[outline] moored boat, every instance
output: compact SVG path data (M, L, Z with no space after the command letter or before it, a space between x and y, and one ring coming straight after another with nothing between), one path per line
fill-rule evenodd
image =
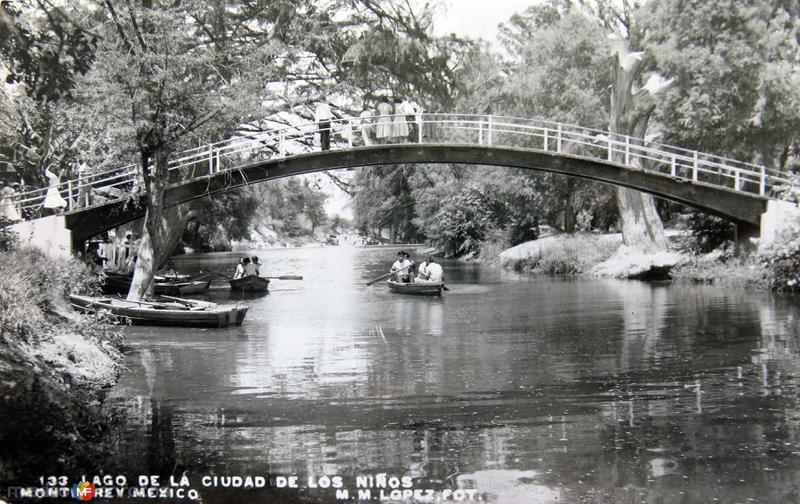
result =
M264 277L256 276L247 276L229 280L230 286L232 291L261 292L267 291L270 280Z
M242 306L220 305L204 302L195 302L191 300L175 299L166 302L134 301L105 297L97 297L78 295L69 295L70 302L74 309L90 313L104 311L131 323L141 325L160 325L180 327L226 327L230 325L240 325L243 321L247 312L248 308Z
M210 287L211 280L178 280L160 279L157 275L154 279L154 294L161 295L179 295L196 294L206 290ZM124 274L109 272L104 272L104 280L103 291L108 294L125 294L129 291L132 280L132 276L128 274Z
M421 282L409 283L402 283L389 280L388 283L390 289L394 292L405 294L436 296L440 296L444 285L440 283L425 283Z

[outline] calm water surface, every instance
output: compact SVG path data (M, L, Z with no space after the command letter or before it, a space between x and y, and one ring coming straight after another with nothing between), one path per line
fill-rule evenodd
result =
M452 289L441 299L395 295L383 284L365 287L364 282L387 271L397 249L330 248L260 251L264 274L303 274L304 281L274 281L267 296L234 300L251 306L243 326L227 329L127 328L126 370L114 394L130 415L123 442L127 455L121 469L166 475L269 475L298 475L304 488L308 477L341 475L354 500L356 475L412 476L416 489L473 489L476 501L506 503L606 502L617 503L800 502L800 410L797 403L800 366L800 305L797 298L698 286L664 285L605 280L530 277L470 264L445 261L445 276ZM201 489L204 501L234 502L335 501L333 490L313 489L258 491ZM179 269L232 268L238 254L212 254L177 257ZM214 290L207 299L230 303L231 293Z

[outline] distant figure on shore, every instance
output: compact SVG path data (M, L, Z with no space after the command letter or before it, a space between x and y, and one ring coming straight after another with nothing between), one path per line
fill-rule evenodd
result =
M60 172L57 174L52 173L47 167L44 173L49 182L43 205L43 215L51 215L59 213L60 210L67 207L68 205L67 201L61 196L58 187L60 183Z
M90 244L91 250L89 257L91 263L105 270L108 258L103 255L102 246L104 245L100 242L94 242Z
M418 282L426 283L439 284L443 283L443 269L432 257L428 257L425 263L425 271L424 276L420 267L420 275L418 278Z
M252 256L251 260L252 264L255 268L256 276L260 276L260 265L259 260L257 256Z
M377 105L378 114L376 128L376 137L379 142L385 142L393 136L392 117L393 106L384 99Z
M315 114L315 119L318 125L320 136L320 144L322 152L330 149L330 143L331 121L332 115L330 107L326 102L319 102L316 107Z

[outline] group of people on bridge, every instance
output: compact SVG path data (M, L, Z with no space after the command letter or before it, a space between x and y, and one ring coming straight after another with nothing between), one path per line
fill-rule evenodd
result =
M415 102L397 97L392 99L384 97L377 104L375 109L367 108L360 114L360 124L361 136L365 145L372 145L376 143L400 143L419 136L423 126L422 115L422 108ZM320 146L323 151L330 149L331 120L333 116L329 104L325 102L318 102L315 109L315 120L318 126L320 134ZM352 135L352 129L347 134Z
M43 177L47 182L45 186L41 188L43 198L35 205L20 207L20 203L25 203L25 198L31 198L29 187L19 181L7 182L0 181L0 215L13 222L26 219L58 214L68 209L85 207L89 206L98 200L102 201L119 194L108 195L103 192L118 192L111 188L97 190L83 179L91 172L85 160L77 160L60 169L50 166L43 169ZM70 182L65 186L62 182L62 178Z
M443 283L443 268L430 256L417 266L409 254L403 250L398 253L398 258L391 267L390 271L393 275L394 281L401 283L422 283L439 284Z

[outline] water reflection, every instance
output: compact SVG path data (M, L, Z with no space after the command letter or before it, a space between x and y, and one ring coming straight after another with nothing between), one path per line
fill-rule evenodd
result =
M393 294L381 284L366 288L364 282L383 273L397 250L328 249L260 252L271 274L302 274L306 280L292 284L275 280L270 296L238 301L251 305L245 325L226 331L129 328L128 372L115 393L130 411L128 468L154 471L355 476L362 472L412 475L418 488L474 489L487 502L746 502L789 502L800 482L800 456L797 381L800 371L797 305L792 299L702 286L650 285L634 282L533 278L456 262L444 263L453 289L439 300ZM182 261L198 268L232 260L232 255L212 254ZM210 299L225 300L226 292L214 292Z

